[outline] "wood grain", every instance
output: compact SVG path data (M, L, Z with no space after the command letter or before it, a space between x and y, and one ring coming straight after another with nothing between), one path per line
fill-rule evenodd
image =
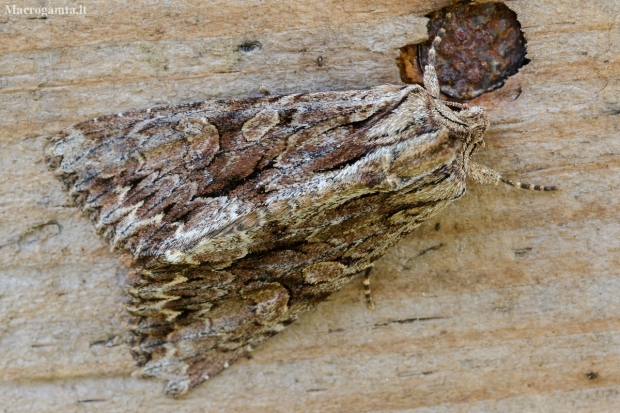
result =
M0 118L0 316L0 412L140 411L401 412L614 412L620 410L620 196L620 5L614 0L596 0L581 8L567 0L506 2L517 14L527 39L529 63L498 90L477 99L490 113L492 125L477 161L524 182L561 185L560 193L533 193L505 187L469 186L467 195L401 243L376 266L372 289L378 310L366 311L360 283L351 284L252 353L252 360L243 360L178 401L162 396L163 382L132 378L133 361L125 344L123 270L89 223L70 202L43 162L43 136L90 117L161 104L257 95L262 85L273 93L354 89L399 82L398 47L425 40L425 14L450 2L446 1L311 1L185 1L181 3L85 1L87 16L48 16L47 20L0 14ZM260 41L261 47L245 53L238 45ZM594 380L585 375L591 371L599 374Z

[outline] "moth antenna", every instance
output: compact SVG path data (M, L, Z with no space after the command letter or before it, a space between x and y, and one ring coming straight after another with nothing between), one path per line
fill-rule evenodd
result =
M555 191L560 189L555 185L551 186L547 186L535 185L518 182L513 181L502 177L500 177L500 180L505 183L514 187L528 190L545 191Z
M425 89L435 98L439 98L439 94L440 90L435 68L436 60L436 47L440 44L441 40L441 35L446 32L444 29L440 29L433 41L430 49L428 53L428 64L425 66L423 80Z
M373 310L375 309L375 306L371 296L370 281L370 276L372 271L372 267L368 267L365 271L363 280L364 296L365 296L368 309Z

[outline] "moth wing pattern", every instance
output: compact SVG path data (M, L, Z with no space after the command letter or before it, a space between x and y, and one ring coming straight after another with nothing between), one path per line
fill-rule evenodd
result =
M313 93L197 103L141 110L98 118L74 126L50 138L45 160L96 228L120 254L129 271L129 310L134 316L132 349L142 375L169 380L165 392L174 397L201 383L298 318L384 254L387 249L448 204L464 194L469 158L481 143L488 121L483 110L476 107L453 110L419 86L385 86L369 90Z

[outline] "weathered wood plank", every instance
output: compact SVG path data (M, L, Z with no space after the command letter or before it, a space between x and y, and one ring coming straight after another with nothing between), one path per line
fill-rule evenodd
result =
M398 81L397 48L424 39L425 14L449 2L341 1L282 1L170 2L86 2L88 16L51 16L45 21L0 14L0 118L0 316L0 405L6 412L102 410L115 411L322 411L432 412L617 411L620 405L620 222L617 212L620 208L620 5L614 0L596 0L576 12L574 2L563 0L506 2L517 13L528 42L528 64L501 89L476 99L489 110L492 126L477 160L521 181L561 185L560 193L531 193L510 188L470 185L466 196L398 245L378 264L372 286L378 310L366 311L360 285L348 285L312 312L254 351L252 360L243 360L178 401L164 398L162 382L131 378L133 362L124 343L123 273L114 255L70 202L42 162L44 135L90 117L159 104L256 95L262 84L274 93L362 88ZM262 46L248 53L237 50L239 44L258 40ZM317 66L316 57L324 56L324 67ZM598 378L588 380L588 371L598 372Z

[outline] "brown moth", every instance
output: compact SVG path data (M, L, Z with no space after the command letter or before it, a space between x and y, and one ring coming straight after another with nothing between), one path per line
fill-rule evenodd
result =
M484 144L483 135L490 123L483 108L440 100L434 65L436 38L425 70L424 85L384 86L369 90L300 94L205 102L147 109L102 117L75 125L51 138L45 159L96 228L120 254L129 271L129 311L134 317L132 349L142 375L169 380L165 392L175 397L216 374L269 337L273 336L381 257L391 246L465 192L467 176L481 183L503 182L526 189L549 190L556 189L510 182L496 172L474 163L470 158ZM370 304L367 276L365 284Z

